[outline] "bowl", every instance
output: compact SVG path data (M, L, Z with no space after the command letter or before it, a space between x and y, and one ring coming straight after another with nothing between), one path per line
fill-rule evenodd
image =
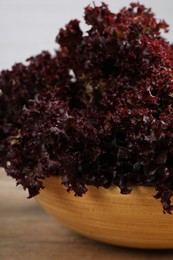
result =
M125 195L121 194L118 187L112 187L108 189L100 188L98 189L92 186L88 186L88 192L82 197L76 197L73 192L68 193L62 184L60 178L55 176L52 176L44 180L45 189L43 189L37 197L37 199L41 204L45 210L55 217L59 221L71 229L89 238L99 241L115 245L135 248L156 249L164 249L173 248L173 216L169 214L164 214L162 208L160 201L153 198L153 196L156 192L154 187L148 187L142 186L134 187L131 194Z

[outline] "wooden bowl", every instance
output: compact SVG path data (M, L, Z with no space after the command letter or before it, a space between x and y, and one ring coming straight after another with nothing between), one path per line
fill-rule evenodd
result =
M61 223L75 231L87 237L100 241L116 245L137 248L164 249L173 248L173 216L168 214L163 213L160 201L153 198L155 191L153 187L135 187L130 195L121 195L118 187L114 187L107 189L101 188L97 189L90 186L87 194L82 197L78 197L74 196L73 192L68 193L63 185L61 185L60 178L51 176L44 181L45 188L37 197L38 200L48 212L58 219Z

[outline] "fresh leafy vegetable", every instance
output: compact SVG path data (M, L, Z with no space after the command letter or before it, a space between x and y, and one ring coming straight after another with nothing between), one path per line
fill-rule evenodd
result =
M17 183L23 185L24 189L29 189L29 198L38 194L43 185L41 180L51 175L59 175L68 191L74 190L75 194L81 196L87 191L87 185L102 186L106 188L115 185L119 186L122 193L129 194L133 185L145 185L154 186L157 192L155 197L161 200L164 212L171 213L173 206L171 206L171 198L173 194L173 54L172 47L160 34L161 30L168 31L168 25L163 21L156 20L151 10L139 4L132 3L129 8L124 8L116 15L109 10L107 5L103 3L101 6L85 7L85 21L91 27L85 34L81 31L78 20L73 20L61 30L55 40L61 45L53 57L47 51L28 59L28 65L18 64L14 65L11 70L2 71L0 75L0 165L4 167L9 175L16 179Z

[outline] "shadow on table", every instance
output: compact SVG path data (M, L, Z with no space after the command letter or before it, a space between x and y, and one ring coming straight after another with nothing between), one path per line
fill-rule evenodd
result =
M86 242L85 249L87 251L92 251L91 256L96 259L109 259L107 260L114 259L124 259L122 260L131 259L139 259L141 260L146 259L150 260L151 259L156 259L158 260L163 259L167 260L169 259L173 260L173 250L169 249L163 250L164 249L159 250L139 249L128 248L117 246L102 243L102 242L93 241L89 239L83 237L77 234L74 236L78 236L78 240L83 240L84 245ZM85 258L88 259L90 258Z

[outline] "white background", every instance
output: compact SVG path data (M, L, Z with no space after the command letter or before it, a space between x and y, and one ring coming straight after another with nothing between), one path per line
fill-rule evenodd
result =
M52 52L57 46L54 41L56 35L60 27L63 27L71 19L77 18L81 20L83 19L83 8L87 5L92 4L92 0L0 0L0 70L10 68L15 62L23 62L26 58L39 53L43 50L48 50ZM169 41L173 42L173 21L172 17L173 11L173 0L141 0L140 3L144 4L148 7L152 7L154 12L158 18L164 19L171 25L169 34L165 36ZM117 12L121 8L127 5L134 0L105 0L105 3L107 3L112 11ZM99 4L101 1L95 0L95 4ZM86 29L83 22L82 24L82 28Z

